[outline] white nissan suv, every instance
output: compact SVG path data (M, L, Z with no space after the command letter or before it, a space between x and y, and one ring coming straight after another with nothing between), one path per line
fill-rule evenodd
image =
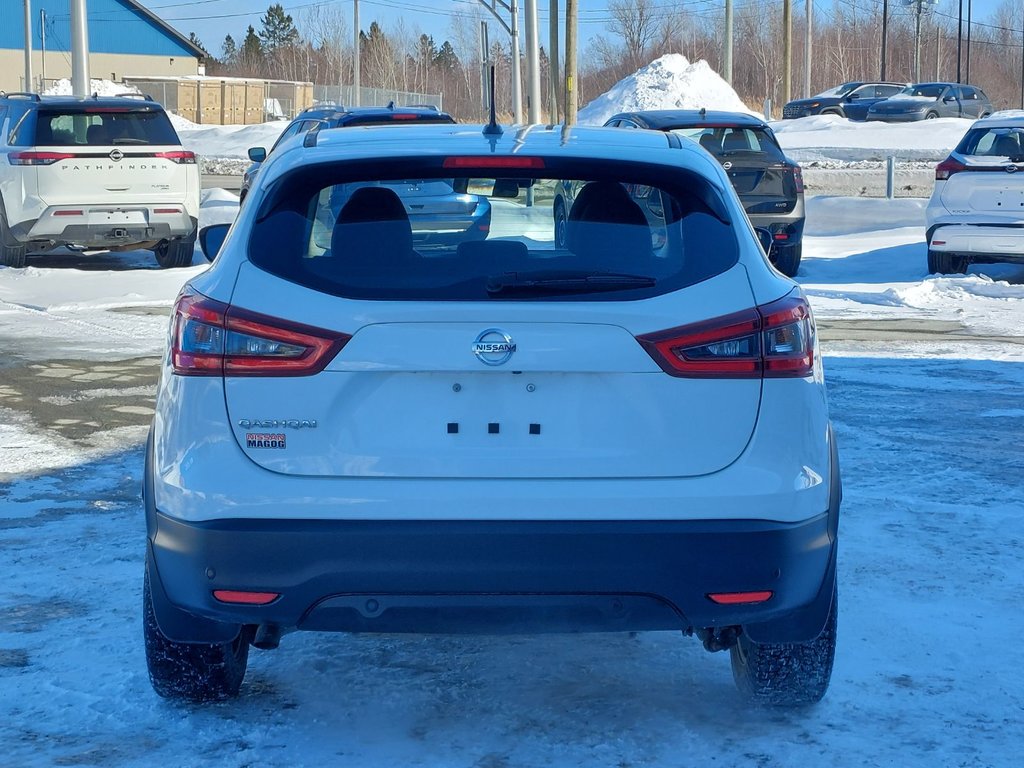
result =
M0 266L24 267L28 253L44 253L60 246L80 251L153 249L160 267L184 267L192 262L200 205L200 182L196 155L184 149L163 107L146 97L103 97L83 98L0 93Z
M926 212L926 235L928 246L928 272L933 273L965 273L971 263L1024 262L1024 111L998 112L974 123L948 158L936 167L935 184Z
M739 689L759 701L793 706L819 701L829 684L836 639L836 554L841 485L812 313L800 288L772 268L722 167L696 145L660 132L534 126L504 129L494 124L315 131L283 143L268 160L233 226L203 229L204 250L217 254L211 269L187 282L174 307L144 474L148 532L143 626L151 682L163 697L203 700L235 695L242 684L250 647L273 648L293 630L387 633L675 630L697 635L708 650L729 650ZM491 203L487 235L422 248L409 222L419 198L403 190L439 180ZM565 242L556 248L551 225L554 193L564 181L583 182L569 212ZM331 204L339 184L349 193L339 211Z

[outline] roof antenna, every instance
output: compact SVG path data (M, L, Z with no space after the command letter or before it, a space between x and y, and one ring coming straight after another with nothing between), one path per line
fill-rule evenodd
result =
M501 136L503 131L496 119L495 88L495 67L492 63L490 67L490 84L489 97L490 119L488 124L484 128L482 133L486 136Z

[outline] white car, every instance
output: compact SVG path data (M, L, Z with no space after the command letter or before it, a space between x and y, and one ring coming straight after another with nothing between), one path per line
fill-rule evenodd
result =
M148 543L143 620L150 677L159 695L200 701L235 695L242 684L250 646L273 649L290 630L399 633L675 630L697 635L709 650L730 650L737 685L754 699L784 705L815 703L828 688L836 640L836 553L841 484L813 318L801 288L771 267L724 170L695 144L660 132L534 126L503 131L493 124L323 131L287 141L270 157L233 227L209 227L200 234L214 266L186 284L174 307L144 474ZM389 179L445 179L491 201L488 237L416 251L406 206ZM556 247L551 222L554 191L566 179L586 181L570 208L564 247ZM336 185L362 183L336 214L330 202Z
M103 97L85 98L0 93L0 266L24 267L28 253L43 253L62 246L79 251L152 249L161 267L182 267L192 262L200 205L200 180L196 154L184 149L163 107L146 97Z
M975 122L949 157L937 166L933 193L926 211L926 233L928 245L928 268L930 273L965 273L971 263L1024 262L1024 111L998 112L989 117Z

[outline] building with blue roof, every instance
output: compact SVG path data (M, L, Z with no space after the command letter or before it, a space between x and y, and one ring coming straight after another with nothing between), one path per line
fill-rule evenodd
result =
M90 74L92 78L120 81L126 76L183 76L203 74L203 51L151 11L133 0L87 0L88 32L90 52ZM70 22L70 0L32 0L33 83L27 89L24 82L24 0L0 0L0 91L38 90L40 85L58 79L71 77Z

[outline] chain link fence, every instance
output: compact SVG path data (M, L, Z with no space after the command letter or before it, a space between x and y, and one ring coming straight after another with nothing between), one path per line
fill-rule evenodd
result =
M428 105L435 107L439 110L443 110L443 94L429 94L377 88L361 87L359 91L359 104L363 106L384 106L393 101L397 106ZM334 103L344 106L350 106L355 104L355 87L342 85L314 85L313 92L315 103Z

